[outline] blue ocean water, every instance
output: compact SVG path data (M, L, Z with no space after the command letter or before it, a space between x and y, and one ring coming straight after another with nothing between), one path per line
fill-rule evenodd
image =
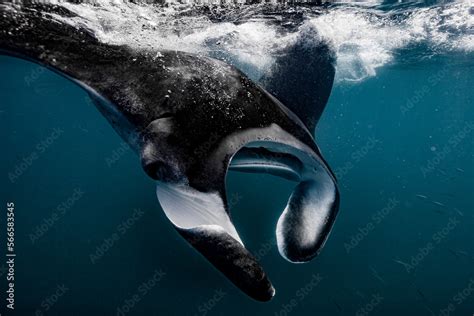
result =
M35 64L10 57L0 56L0 104L2 163L2 203L15 202L16 255L16 310L5 315L382 315L471 315L474 311L474 165L473 52L452 52L423 58L426 46L395 50L392 62L377 68L375 74L359 80L337 80L328 104L315 133L318 144L338 178L341 194L340 213L330 237L320 255L309 264L290 264L280 256L275 244L275 225L293 188L293 183L268 175L230 172L227 181L229 199L235 224L250 251L257 255L276 289L276 297L269 303L254 302L238 290L179 236L170 224L157 202L154 182L142 171L137 156L128 148L96 109L85 92L75 84ZM3 261L0 265L2 304L4 310L6 285Z

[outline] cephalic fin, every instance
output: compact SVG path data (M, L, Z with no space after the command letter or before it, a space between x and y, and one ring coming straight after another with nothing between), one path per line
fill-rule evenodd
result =
M286 146L277 145L270 143L260 143L258 147L250 147L244 148L237 153L232 160L230 169L242 172L261 173L267 173L297 182L286 207L278 220L276 232L277 243L280 254L290 262L305 262L310 260L318 254L328 237L338 212L339 204L339 194L334 176L323 159L317 159L303 151L295 150Z
M166 215L181 235L232 282L249 296L260 301L266 301L271 299L276 292L259 263L245 248L228 214L225 196L225 193L213 192L201 192L186 184L171 184L157 181L157 197Z

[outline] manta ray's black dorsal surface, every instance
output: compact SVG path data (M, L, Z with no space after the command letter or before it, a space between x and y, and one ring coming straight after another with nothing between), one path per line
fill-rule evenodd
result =
M254 299L264 301L271 299L276 292L259 263L246 249L230 218L226 197L225 181L228 168L251 172L267 172L295 181L296 186L277 224L276 234L279 251L288 261L305 262L316 256L328 237L338 211L339 196L334 176L325 162L313 138L312 131L323 110L331 89L334 76L333 58L326 46L316 41L301 46L297 43L289 52L308 61L307 65L299 70L320 74L316 82L304 82L298 76L291 59L276 61L277 69L263 78L261 84L285 101L285 105L234 67L218 60L177 51L147 51L101 43L85 29L73 27L54 19L58 16L65 18L74 15L65 9L51 6L0 4L0 52L30 60L43 65L74 81L88 91L100 111L117 131L138 153L145 172L157 182L156 194L164 212L180 234L238 287Z

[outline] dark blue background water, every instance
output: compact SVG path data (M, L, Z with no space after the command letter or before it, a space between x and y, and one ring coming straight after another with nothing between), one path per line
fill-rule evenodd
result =
M142 171L137 157L124 144L78 86L34 64L7 57L0 57L1 172L4 176L1 183L1 259L5 248L6 201L15 202L16 230L16 310L5 315L116 315L120 309L130 315L439 315L451 305L450 315L471 315L474 311L474 165L474 146L473 69L468 57L462 56L381 68L375 77L356 84L337 84L316 132L318 144L339 178L342 202L339 216L329 239L320 256L308 264L294 265L281 258L275 246L275 226L294 184L271 176L231 173L227 181L233 216L243 239L249 249L258 255L276 289L276 297L269 303L254 302L238 290L178 236L162 212L155 196L155 185ZM1 309L5 310L6 280L1 262ZM100 246L108 249L100 258L90 259ZM9 176L16 167L24 168L12 182ZM32 237L43 224L43 236ZM26 158L32 159L31 164L21 165ZM150 281L146 290L140 285Z

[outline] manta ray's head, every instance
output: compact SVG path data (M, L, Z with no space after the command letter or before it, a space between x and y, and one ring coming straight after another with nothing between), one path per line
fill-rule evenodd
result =
M180 72L168 76L167 81L172 86L184 87L186 92L172 95L169 101L177 104L175 112L155 119L148 124L143 134L144 142L140 154L143 167L147 174L157 181L157 197L166 215L181 235L242 290L257 300L269 300L274 294L274 289L262 268L253 255L247 251L240 235L232 222L227 202L225 181L228 170L270 173L296 182L296 186L278 222L276 229L277 246L282 256L292 262L306 262L315 257L326 241L336 216L339 204L339 196L334 176L322 157L307 126L302 120L270 94L252 82L236 69L216 60L201 58L196 62L185 63L188 69L181 67ZM184 54L179 57L181 61L196 58ZM215 78L216 69L224 76Z

